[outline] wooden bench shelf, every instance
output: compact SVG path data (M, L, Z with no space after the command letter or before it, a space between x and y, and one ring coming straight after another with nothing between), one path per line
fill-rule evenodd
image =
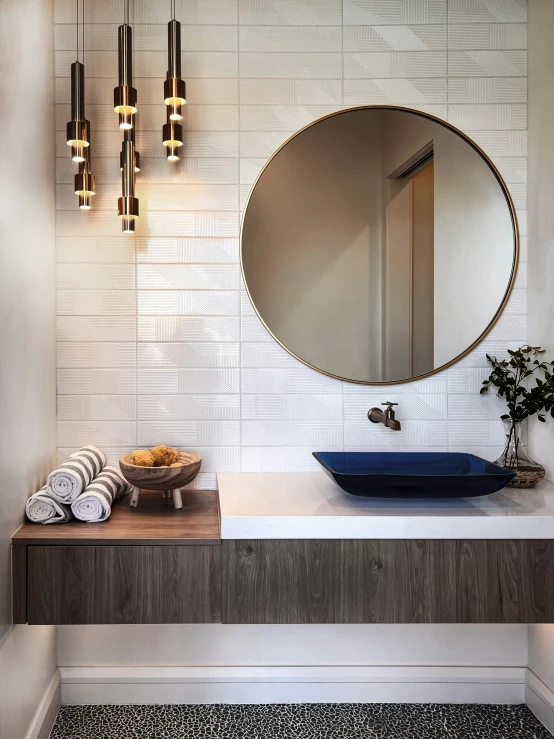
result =
M153 544L158 545L217 545L221 544L220 533L218 495L216 491L201 491L191 490L182 492L183 509L175 510L173 501L165 500L159 491L147 491L141 496L138 508L130 508L128 496L115 503L109 520L101 523L87 523L74 520L65 524L40 525L29 523L24 523L12 537L13 545L135 545Z

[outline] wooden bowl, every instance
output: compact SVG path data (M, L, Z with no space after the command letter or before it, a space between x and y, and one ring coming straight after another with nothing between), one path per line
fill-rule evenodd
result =
M193 452L179 451L179 457L184 466L176 467L147 467L130 464L131 453L123 456L119 460L121 472L127 481L138 488L149 490L168 490L181 488L194 480L200 470L202 460L201 456Z

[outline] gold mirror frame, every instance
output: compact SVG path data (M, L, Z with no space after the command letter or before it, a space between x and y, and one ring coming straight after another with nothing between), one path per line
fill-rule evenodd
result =
M499 319L507 304L516 280L520 251L519 231L516 210L507 186L498 170L488 155L466 134L451 124L433 115L407 107L390 105L363 105L344 109L331 113L316 120L300 129L291 136L273 153L257 176L249 192L241 217L240 240L240 267L247 294L256 314L271 337L288 353L303 364L320 373L341 381L359 385L378 386L387 386L412 382L429 377L445 370L458 362L476 348L490 332ZM489 167L501 188L510 212L514 241L514 252L510 279L499 308L486 328L468 348L450 361L427 373L402 380L378 381L354 380L330 373L307 362L292 351L278 339L268 327L256 306L249 289L244 270L243 255L243 242L244 222L250 200L258 182L275 157L294 139L308 129L327 119L343 114L362 110L395 110L408 112L428 119L451 131L467 142L481 157Z

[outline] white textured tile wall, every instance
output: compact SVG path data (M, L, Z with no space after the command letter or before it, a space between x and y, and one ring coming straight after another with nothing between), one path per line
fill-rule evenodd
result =
M87 0L87 107L93 134L93 163L98 189L93 212L79 213L71 188L73 171L63 136L69 113L69 69L75 55L75 1L56 0L58 347L58 442L60 458L87 441L103 446L112 460L135 446L165 442L198 450L205 459L196 487L213 486L217 470L269 471L314 469L313 449L353 449L468 450L494 459L503 444L498 398L478 396L486 372L485 351L500 353L526 340L526 0L177 0L177 15L183 25L183 73L187 83L184 157L176 166L166 162L161 140L167 13L166 0L134 0L135 73L139 97L137 141L143 164L137 180L142 212L136 237L122 236L116 213L120 176L118 164L121 136L111 104L116 77L117 26L122 20L122 0ZM523 256L517 284L505 313L484 343L452 369L423 381L381 388L344 384L307 369L275 343L260 324L241 286L238 253L240 209L262 164L289 135L312 120L343 107L382 103L405 105L443 117L470 134L492 158L508 183L519 213ZM386 399L398 401L403 430L396 434L366 422L367 408Z

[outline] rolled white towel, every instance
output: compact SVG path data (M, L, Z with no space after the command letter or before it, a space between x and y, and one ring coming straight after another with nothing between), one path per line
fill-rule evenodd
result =
M106 465L106 458L103 452L94 446L86 446L73 453L48 476L46 488L51 497L61 503L70 504L78 497Z
M60 503L52 498L49 494L45 486L30 497L26 503L26 513L27 517L31 522L36 523L48 524L55 523L63 523L69 521L72 517L70 506Z
M106 520L110 515L113 502L130 491L131 486L123 477L119 469L112 466L106 466L102 472L89 484L85 490L71 505L71 511L77 519L89 522L98 522Z

